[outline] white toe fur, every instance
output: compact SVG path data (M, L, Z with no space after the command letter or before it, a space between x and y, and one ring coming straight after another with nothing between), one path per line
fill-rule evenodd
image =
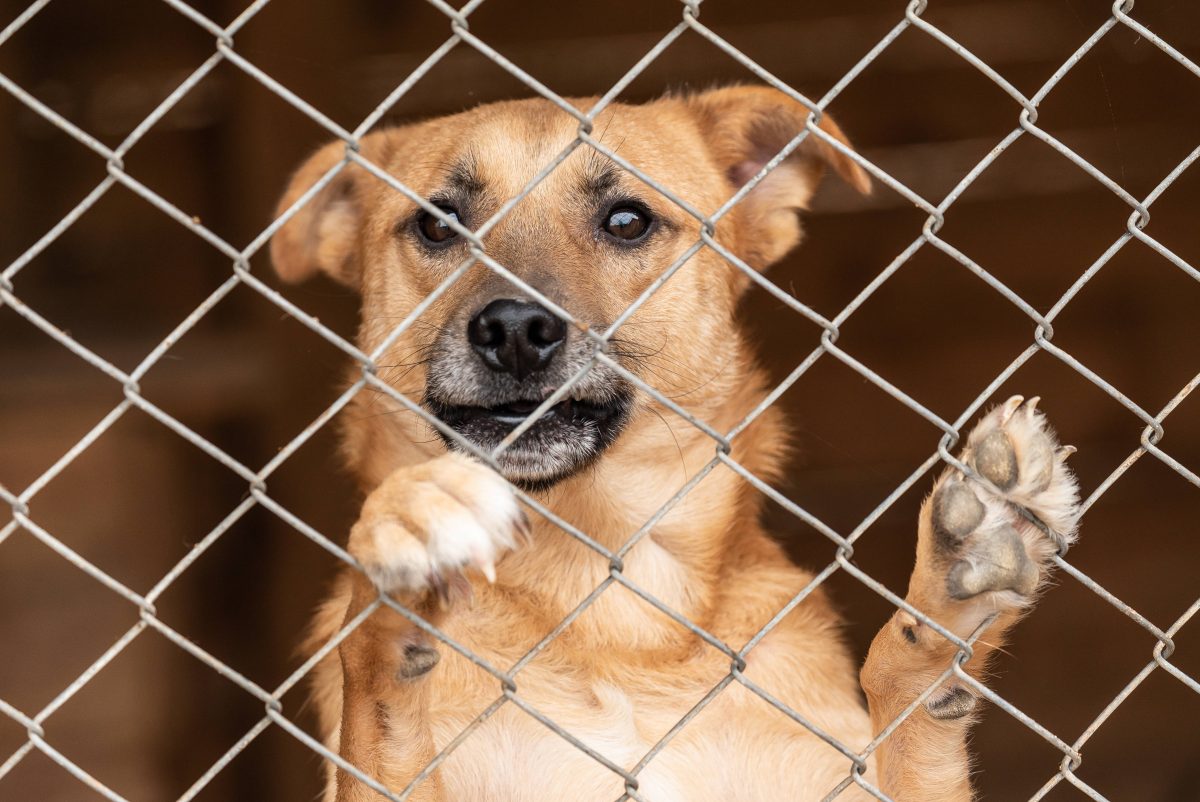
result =
M350 550L377 587L386 592L420 593L445 586L449 580L468 569L476 569L492 583L496 578L496 565L505 554L517 546L517 534L525 529L525 517L509 485L485 466L463 455L451 453L421 465L402 468L393 473L367 498L361 519L351 532Z

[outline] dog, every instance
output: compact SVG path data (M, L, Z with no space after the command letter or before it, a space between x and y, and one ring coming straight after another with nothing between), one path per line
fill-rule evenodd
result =
M710 802L820 799L851 774L852 761L811 730L868 754L842 798L869 798L868 785L899 801L972 799L966 738L977 708L977 688L951 675L872 750L866 746L954 664L959 649L925 620L900 608L876 636L860 673L843 641L838 616L820 586L793 602L811 582L759 523L760 493L723 462L706 474L627 551L620 550L714 455L714 440L638 388L641 380L718 432L739 431L723 458L770 482L781 477L788 433L777 406L758 409L771 387L734 315L751 278L709 247L701 248L652 292L655 282L696 241L701 225L689 212L590 146L575 149L496 222L490 219L575 139L579 122L545 99L495 103L365 136L359 153L437 207L436 215L355 162L328 176L347 154L342 141L321 148L297 171L278 208L287 218L270 243L276 272L289 283L323 273L361 293L360 349L382 351L376 376L443 422L436 429L388 393L358 392L343 416L344 456L366 496L347 548L362 570L345 568L315 619L309 649L316 650L386 594L412 615L379 605L315 666L313 692L324 744L341 759L330 763L325 799L346 802L382 798L346 767L411 800ZM1016 397L988 412L966 439L959 466L947 467L918 513L916 558L906 602L960 638L977 637L963 669L975 678L1044 585L1055 550L1075 537L1079 512L1077 485L1036 400ZM694 209L709 214L724 204L806 126L809 110L767 87L733 86L607 107L593 121L597 138ZM800 243L800 214L828 170L862 193L871 185L840 128L825 114L813 132L717 222L710 236L754 271L765 270ZM491 452L559 387L583 372L567 393L488 466L467 452ZM482 252L572 318L567 321L482 262L469 234L487 223ZM738 650L781 615L740 662L681 625L681 616ZM457 271L462 271L392 343L389 333ZM635 301L640 304L606 340L607 361L595 358L594 332L607 332ZM581 532L620 557L610 560L566 531ZM506 686L483 666L520 669ZM552 514L529 514L514 487ZM796 711L807 727L769 703L756 690Z

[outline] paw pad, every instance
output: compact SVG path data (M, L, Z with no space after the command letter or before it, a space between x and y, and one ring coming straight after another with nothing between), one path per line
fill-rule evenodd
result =
M968 486L961 481L951 477L936 492L933 501L933 521L935 529L943 546L952 548L957 545L980 525L986 512L985 506Z
M946 583L949 594L956 599L967 599L987 591L1011 590L1025 596L1031 595L1036 589L1039 579L1038 567L1027 556L1022 538L1013 527L1005 525L990 533L971 549L969 556L954 563L947 574Z
M936 490L930 506L935 552L945 571L945 590L952 599L964 600L989 592L1011 592L1029 599L1041 581L1041 566L1059 545L1071 542L1079 515L1076 482L1063 461L1073 449L1059 449L1043 415L1036 408L1038 400L1015 396L986 416L969 436L962 459L987 482L950 471Z
M1009 490L1016 484L1019 470L1016 453L1006 432L997 429L986 436L975 449L973 459L975 469L982 475L1002 490Z
M400 679L414 679L427 673L435 667L440 661L440 655L433 647L422 644L408 644L403 651L403 658L397 672Z
M976 708L977 698L963 687L956 686L950 689L932 697L925 704L926 708L932 717L939 720L951 720L960 718L969 714Z

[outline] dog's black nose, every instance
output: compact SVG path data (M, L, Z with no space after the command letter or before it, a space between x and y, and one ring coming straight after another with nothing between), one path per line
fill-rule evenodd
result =
M567 332L565 323L538 304L511 299L500 299L491 302L471 319L468 325L468 339L488 367L499 372L514 373L519 380L545 367L565 340Z

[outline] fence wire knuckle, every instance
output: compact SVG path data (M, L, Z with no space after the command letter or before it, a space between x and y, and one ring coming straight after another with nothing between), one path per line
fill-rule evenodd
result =
M1011 716L1062 754L1034 801L1066 782L1094 800L1107 799L1078 775L1086 744L1145 679L1160 671L1200 695L1200 681L1172 661L1179 630L1200 611L1200 598L1164 630L1067 559L1065 542L1053 558L1063 578L1089 590L1149 634L1147 662L1070 744L964 669L991 617L965 639L912 605L855 563L855 551L869 548L868 529L931 471L945 466L1000 492L953 452L970 422L1013 374L1037 353L1046 353L1111 398L1144 425L1136 445L1081 505L1084 514L1135 464L1148 455L1199 489L1200 475L1163 449L1167 418L1200 386L1198 373L1155 416L1055 341L1054 321L1084 287L1132 241L1199 283L1200 270L1149 232L1150 208L1200 157L1197 146L1141 199L1039 124L1039 106L1083 58L1118 25L1135 32L1197 79L1200 66L1132 15L1134 0L1115 0L1110 14L1031 95L925 16L929 0L897 4L895 24L816 101L796 90L700 21L702 0L682 0L677 21L587 110L577 107L470 30L470 17L485 0L472 0L458 9L443 0L426 0L448 23L449 35L357 124L348 130L236 49L234 36L270 2L255 0L224 27L184 0L161 2L212 37L212 52L112 149L1 72L0 91L83 148L104 170L104 177L57 222L0 272L0 303L119 387L123 399L24 489L0 487L0 499L12 516L0 530L0 546L23 531L133 608L135 623L39 712L25 711L0 698L0 714L25 731L25 741L0 764L0 781L35 750L105 799L126 799L57 749L48 720L148 629L264 705L262 716L177 798L192 800L264 731L275 727L386 799L403 801L501 707L517 708L622 780L622 800L642 800L638 776L709 704L736 683L838 753L846 762L846 776L823 797L832 801L853 785L880 800L889 798L867 778L872 754L945 683L954 680ZM373 599L272 690L263 687L160 618L155 602L254 507L269 513L349 567L366 574L346 549L288 509L268 493L267 479L363 391L377 392L498 472L500 455L600 364L675 418L713 441L714 455L615 550L609 549L517 487L519 503L608 563L605 578L533 647L507 668L488 661L384 592ZM442 222L469 243L469 255L369 351L348 340L252 273L249 260L345 170L361 170ZM467 272L478 267L494 274L589 339L592 356L490 452L484 452L379 375L381 357ZM495 680L495 697L403 789L388 788L286 717L281 700L371 617L386 606ZM247 483L245 497L144 593L127 586L37 523L38 494L134 407ZM227 277L127 373L20 299L20 273L117 186L129 191L230 261ZM177 343L238 287L255 293L348 357L360 369L355 380L263 465L249 467L145 396L141 383ZM344 156L240 248L134 176L125 159L175 107L223 62L345 144ZM458 47L475 51L576 122L576 136L474 231L374 162L362 150L363 139L446 55ZM595 330L517 275L488 250L487 235L580 147L611 161L696 221L696 238L603 330ZM588 745L521 696L518 675L615 584L622 586L730 661L728 670L632 767L624 767ZM697 36L809 111L803 127L717 209L698 209L668 185L624 158L596 132L595 122L677 39ZM635 582L625 573L625 558L705 477L718 468L728 470L833 545L829 562L740 648L724 642ZM705 249L817 328L799 350L807 356L734 428L720 432L610 354L612 338L667 282ZM744 674L753 649L792 611L834 575L842 573L938 634L956 649L939 675L863 748L843 743ZM827 314L794 296L718 240L715 226L808 139L838 152L926 215L910 242L836 314ZM832 527L731 456L741 434L819 361L832 357L936 430L930 434L931 453L848 533ZM827 108L902 35L927 37L966 63L1014 103L1011 128L937 203L819 127ZM1034 324L1021 351L957 416L949 420L838 344L840 331L867 301L927 245L942 253ZM939 234L957 201L1019 138L1037 139L1130 209L1111 246L1044 312ZM35 0L0 31L0 49L51 3Z

